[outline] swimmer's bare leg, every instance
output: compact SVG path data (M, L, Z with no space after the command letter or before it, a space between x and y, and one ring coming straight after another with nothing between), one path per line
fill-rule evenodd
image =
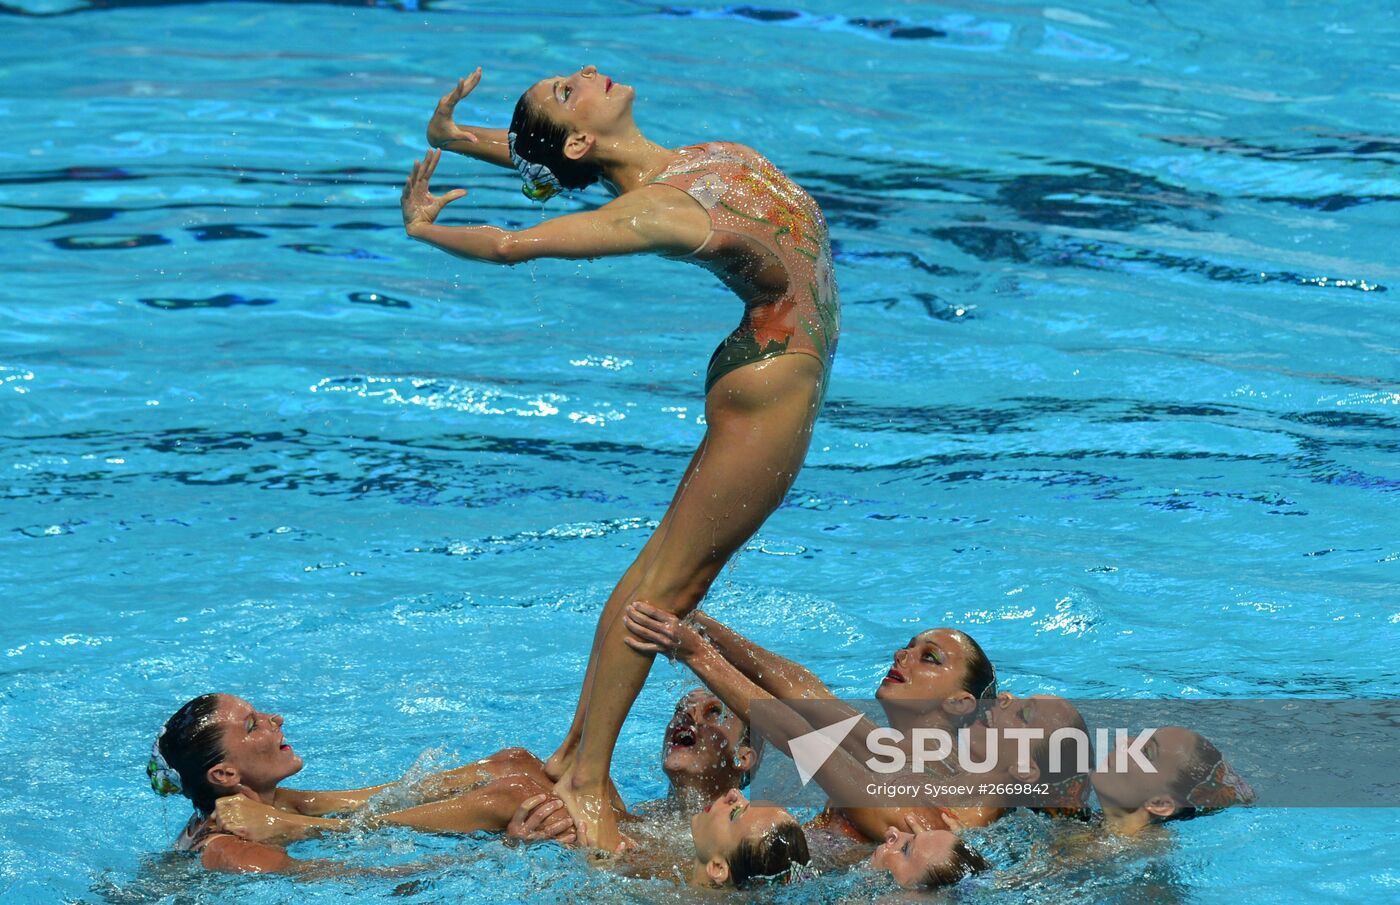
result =
M591 690L601 643L612 623L620 617L627 603L634 599L634 594L664 536L670 520L670 515L681 492L679 486L665 515L657 528L613 590L602 611L597 625L587 668L573 720L564 739L554 753L545 761L544 770L555 781L572 765L582 729L587 701ZM689 474L701 452L698 448L683 474ZM620 797L613 803L620 808Z
M809 355L791 354L744 366L723 377L712 389L706 400L707 432L658 533L657 546L636 587L628 596L683 617L698 604L725 563L756 531L781 502L804 461L822 394L822 363ZM628 633L619 617L602 630L576 758L553 788L578 823L581 843L610 850L619 842L612 808L604 807L611 758L620 729L651 665L652 656L633 651L624 641Z
M513 775L493 780L473 790L425 804L378 816L374 821L375 825L391 824L425 832L462 833L505 830L513 815L525 800L549 790L523 776Z
M540 760L526 748L514 747L503 749L485 758L460 767L430 775L416 784L414 789L425 803L462 793L495 780L510 776L523 776L548 789L554 782L548 777Z

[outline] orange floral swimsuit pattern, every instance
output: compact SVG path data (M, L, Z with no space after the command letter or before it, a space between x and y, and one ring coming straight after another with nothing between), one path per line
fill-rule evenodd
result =
M717 348L706 371L706 393L728 372L748 364L790 352L810 355L824 363L823 384L834 358L840 324L840 313L826 220L814 199L757 152L737 143L714 142L678 149L681 157L652 181L682 189L708 211L712 230L703 244L682 258L710 270L745 303L742 322Z

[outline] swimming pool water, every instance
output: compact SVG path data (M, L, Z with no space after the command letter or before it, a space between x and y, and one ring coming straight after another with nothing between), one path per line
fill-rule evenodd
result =
M1080 696L1393 697L1400 693L1397 504L1400 487L1397 213L1397 12L1388 4L1129 2L749 5L574 2L219 3L0 1L0 230L0 588L0 896L6 901L323 901L390 896L409 901L685 901L685 891L590 871L571 853L385 833L298 849L373 865L445 858L416 881L206 877L163 851L186 812L145 789L144 760L159 722L194 693L227 689L284 714L312 788L393 779L420 759L443 764L518 743L547 754L568 724L599 605L659 517L701 432L703 364L738 316L737 304L703 272L663 260L544 262L508 269L460 262L403 238L395 200L437 96L480 63L484 81L460 116L501 125L526 84L586 63L638 87L637 120L659 142L737 139L758 148L815 194L830 219L845 307L840 355L810 457L788 501L716 585L707 607L762 643L801 659L843 694L867 695L917 627L959 625L983 642L1010 691ZM1396 898L1400 846L1394 810L1252 810L1181 824L1167 848L1104 850L1099 868L1067 870L1042 853L1046 828L1023 817L986 835L1001 872L952 895L963 902L1370 902ZM659 732L688 675L659 664L623 732L614 774L630 800L660 795ZM440 165L437 184L471 191L443 219L521 227L540 219L508 174L453 157ZM865 900L885 890L857 872L781 890L784 901Z

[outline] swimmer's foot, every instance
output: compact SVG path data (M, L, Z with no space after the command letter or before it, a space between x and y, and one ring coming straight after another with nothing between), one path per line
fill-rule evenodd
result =
M588 789L574 783L572 771L562 776L551 792L563 802L570 815L574 818L580 846L596 848L609 852L617 851L622 843L617 827L617 819L611 803L608 786Z
M576 749L567 738L543 765L543 771L550 780L556 783L569 771L573 764ZM630 817L627 811L626 803L609 777L608 786L608 791L613 808L623 817Z
M556 751L544 762L543 767L544 773L553 781L557 783L573 764L576 747L567 737Z

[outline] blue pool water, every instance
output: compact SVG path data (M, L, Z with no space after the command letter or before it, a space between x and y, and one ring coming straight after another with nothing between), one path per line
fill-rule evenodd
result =
M436 97L480 63L486 76L461 117L502 125L523 86L588 62L638 88L637 119L662 143L736 138L760 149L816 195L831 222L845 307L840 357L808 463L788 501L718 582L706 606L758 640L809 664L842 694L868 695L914 628L957 624L981 639L1011 691L1081 696L1396 697L1400 494L1400 258L1394 252L1400 215L1400 20L1392 4L1280 4L1266 0L943 4L810 2L795 8L577 0L290 4L0 0L0 273L0 588L0 898L9 901L411 901L686 901L665 882L619 881L560 851L389 833L304 845L295 853L379 865L438 855L446 863L416 881L216 878L162 852L186 811L145 788L145 756L160 721L194 693L226 689L284 714L309 786L355 785L517 744L550 752L571 715L598 606L656 522L701 431L703 364L738 308L702 271L661 260L545 262L509 269L460 262L403 238L395 199ZM1400 823L1390 810L1250 810L1181 824L1167 847L1100 851L1096 868L1061 868L1022 817L986 837L1000 873L951 897L962 902L1372 902L1400 898ZM660 795L659 734L686 673L659 664L622 734L614 774L630 800ZM445 219L522 227L541 218L508 175L455 157L440 165L438 184L472 191ZM864 901L886 890L858 872L782 890L785 901Z

